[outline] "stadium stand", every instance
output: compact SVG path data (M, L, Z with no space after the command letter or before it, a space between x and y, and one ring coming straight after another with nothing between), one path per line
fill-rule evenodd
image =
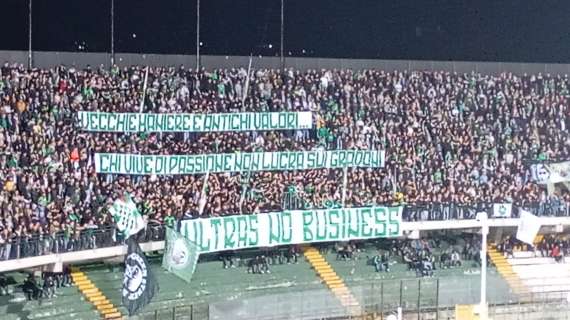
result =
M247 72L243 69L191 70L180 67L151 67L142 112L204 113L286 111L313 111L317 128L290 132L160 133L87 133L80 131L74 118L77 111L139 112L144 70L142 66L76 69L72 67L27 70L23 66L6 64L0 70L0 180L3 184L0 199L0 260L6 260L119 245L124 240L116 233L108 207L123 191L131 192L149 224L144 240L163 240L162 225L176 226L180 220L239 214L255 214L293 209L379 205L403 205L405 221L473 219L479 210L491 214L493 203L513 203L513 218L524 208L539 216L570 216L570 194L562 187L549 192L532 181L528 164L570 160L568 77L543 74L516 76L512 74L491 75L411 71L390 73L379 70L253 70L249 93L243 101ZM209 313L224 316L254 312L271 317L277 299L284 310L301 305L301 315L318 313L325 305L329 316L344 307L392 309L399 305L411 310L478 302L477 240L465 233L458 238L432 237L410 241L380 241L317 245L305 249L296 263L269 263L269 254L239 252L224 269L214 254L205 256L198 266L192 285L187 285L159 268L160 255L149 259L163 289L145 310L165 310L164 318L192 306L191 314ZM342 204L342 170L337 169L186 176L127 176L95 173L93 155L97 152L176 154L331 149L385 149L387 157L384 169L347 169L346 201ZM77 287L57 289L56 296L29 304L20 288L26 276L8 273L13 281L7 296L0 297L0 306L11 319L90 319L102 313L111 317L126 313L121 304L121 269L99 263L79 266L72 277ZM489 277L495 288L489 294L496 303L516 301L522 295L552 293L570 290L569 265L551 255L553 248L546 248L548 255L491 247ZM261 258L248 270L253 256ZM309 296L319 303L303 302ZM381 295L381 302L369 300ZM200 199L207 199L201 210Z
M74 112L82 110L138 112L143 73L143 67L80 70L70 67L27 71L23 66L5 64L1 69L0 95L2 113L0 117L1 174L4 192L1 201L3 231L1 235L4 244L3 258L38 254L55 249L68 250L78 246L93 246L92 232L113 224L104 209L118 192L132 191L149 221L160 223L166 220L197 217L203 176L161 177L133 177L93 174L93 152L182 153L291 150L332 149L345 147L386 149L388 157L385 168L378 170L354 169L349 171L349 188L345 207L404 202L411 208L403 214L408 220L463 218L493 202L511 202L542 215L568 215L569 193L548 194L529 179L527 161L549 161L568 159L570 152L568 141L567 77L540 74L519 76L512 75L452 74L444 72L385 72L378 70L311 70L303 73L293 70L254 70L251 81L251 92L243 105L241 98L245 85L246 72L242 69L198 71L169 67L150 68L148 93L143 112L211 112L303 110L316 112L317 129L292 132L177 134L135 134L83 133L74 126ZM203 216L272 211L302 207L317 208L340 202L339 169L323 169L294 172L254 172L244 183L238 175L210 174L207 183L207 199ZM38 238L45 239L45 246L27 245ZM240 202L240 196L245 189L245 200Z
M542 235L536 239L534 247L518 243L513 246L507 243L511 243L514 241L506 239L502 254L505 258L506 263L501 266L497 265L497 269L506 268L512 271L512 275L520 279L519 284L523 289L525 294L539 296L543 295L547 296L550 294L554 295L570 291L570 265L567 259L569 253L566 247L568 243L566 238L556 238L551 235L545 237Z
M55 297L43 297L29 301L26 296L22 287L28 277L27 273L10 273L5 275L8 284L6 294L0 296L0 308L1 318L8 320L31 319L93 319L98 317L98 313L87 303L83 299L77 288L73 286L67 287L61 287L56 289Z

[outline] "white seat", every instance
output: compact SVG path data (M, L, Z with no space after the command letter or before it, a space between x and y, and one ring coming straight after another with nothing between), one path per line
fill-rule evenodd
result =
M548 257L528 257L524 258L511 258L507 259L510 264L513 265L530 265L543 264L547 264L554 263L555 262L554 258Z
M535 256L535 253L532 251L520 251L516 252L513 252L514 259L515 258L530 258Z
M513 269L521 279L538 278L563 277L570 276L570 263L553 263L551 264L523 265L514 265Z
M566 275L568 276L561 277L553 276L555 277L539 278L531 278L523 280L523 282L527 287L546 286L566 285L570 285L570 275Z
M531 292L536 293L556 292L565 292L570 291L570 285L555 285L551 286L537 286L531 287L529 288Z

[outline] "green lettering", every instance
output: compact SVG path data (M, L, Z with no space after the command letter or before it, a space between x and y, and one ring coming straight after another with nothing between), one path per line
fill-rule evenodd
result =
M269 222L269 244L273 244L275 243L280 244L281 242L282 226L282 222L279 216L279 212L274 214L268 214Z
M214 248L217 249L219 248L219 239L218 235L220 234L220 228L222 224L222 222L220 218L212 218L208 220L210 220L210 224L213 229L214 229L213 232L214 238L215 236Z
M132 132L136 132L138 128L137 127L138 123L137 122L138 118L138 114L129 114L128 119L128 131Z
M248 220L249 224L248 228L249 232L248 241L249 246L257 246L258 244L259 239L258 232L258 215L254 214L255 215L248 215Z
M326 210L324 211L315 211L316 229L316 241L322 241L326 240L327 236L327 220L326 218L327 212Z
M297 128L298 128L298 122L299 124L298 118L298 114L297 112L293 112L291 113L287 113L287 125L286 127L290 129Z
M91 130L97 131L98 129L98 118L99 118L97 113L89 113L89 122Z
M239 248L243 248L247 247L248 243L248 220L246 216L237 216L237 230L238 236L237 247Z
M144 156L144 173L147 174L151 174L153 169L152 167L153 163L153 156Z
M387 217L386 208L384 207L377 207L373 208L375 219L375 237L385 237L386 235L386 215Z
M361 222L361 233L363 237L372 237L373 233L372 228L371 230L370 225L368 222L372 217L372 213L370 208L365 208L360 210Z
M177 114L174 117L175 131L184 131L183 124L183 115Z
M280 214L281 219L281 243L283 244L287 244L291 243L292 239L292 231L293 233L292 226L292 219L291 214L289 211L285 211Z
M223 219L224 231L224 248L227 249L231 249L235 248L234 234L236 229L236 223L234 219L234 217L224 217Z
M313 222L313 211L302 211L303 229L303 240L304 242L308 242L313 241L313 233L311 230L311 226Z
M349 218L348 225L348 238L359 238L360 236L360 218L355 209L346 209Z
M389 216L389 223L390 227L389 236L399 236L400 234L401 209L401 207L390 207L388 208Z
M331 241L338 240L339 240L340 232L339 220L340 216L339 217L339 212L337 209L333 209L328 211L329 217L329 236Z

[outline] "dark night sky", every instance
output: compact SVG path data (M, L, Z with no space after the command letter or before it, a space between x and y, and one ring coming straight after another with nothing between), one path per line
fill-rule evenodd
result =
M364 58L560 62L570 62L570 1L532 1L528 0L506 1L476 1L334 0L285 0L285 52L295 56L341 57ZM276 55L279 51L280 0L202 0L201 20L202 54ZM175 53L195 53L195 0L116 0L115 4L116 52ZM79 46L85 44L85 51L110 51L110 0L34 0L34 50L79 51ZM0 28L1 32L0 49L27 49L27 0L1 0Z

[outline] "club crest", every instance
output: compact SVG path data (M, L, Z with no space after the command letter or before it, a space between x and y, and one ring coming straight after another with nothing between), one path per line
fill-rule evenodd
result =
M125 297L129 300L136 300L142 295L146 288L148 271L143 259L141 256L135 253L130 253L127 257L125 261L126 266L124 279L123 280L123 297Z

